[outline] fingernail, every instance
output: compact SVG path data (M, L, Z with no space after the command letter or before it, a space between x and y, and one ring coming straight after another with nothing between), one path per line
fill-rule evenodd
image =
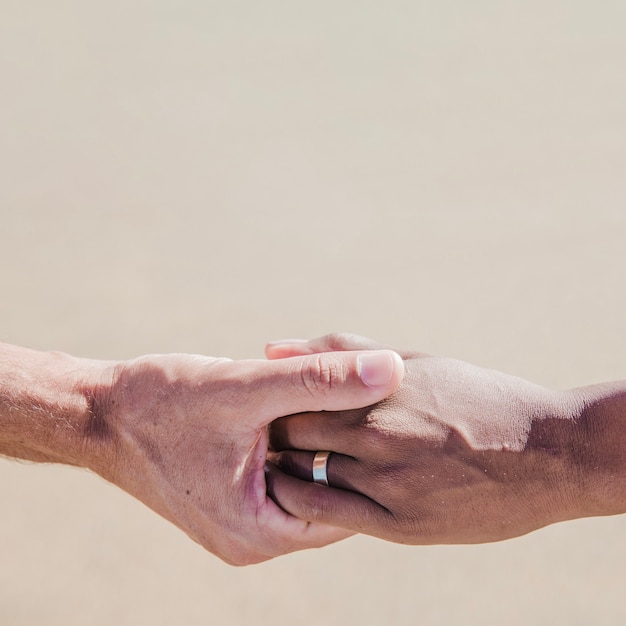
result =
M357 359L357 370L361 379L367 386L374 387L379 387L388 385L392 378L394 372L395 366L393 354L387 351L381 351L360 355Z
M309 340L305 339L282 339L280 340L269 341L267 345L273 346L278 345L301 344L308 343Z

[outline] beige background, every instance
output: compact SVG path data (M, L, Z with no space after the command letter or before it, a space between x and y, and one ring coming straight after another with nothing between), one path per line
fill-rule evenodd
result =
M278 2L173 0L16 2L0 0L0 340L42 349L53 348L96 358L124 358L147 352L186 351L235 357L259 357L266 339L350 329L394 344L462 358L561 388L626 376L625 231L626 227L626 2L614 1ZM513 541L488 546L407 548L360 537L324 550L293 555L247 569L230 569L127 495L84 471L1 461L0 470L0 625L217 624L623 624L626 620L626 517L592 519L562 524Z

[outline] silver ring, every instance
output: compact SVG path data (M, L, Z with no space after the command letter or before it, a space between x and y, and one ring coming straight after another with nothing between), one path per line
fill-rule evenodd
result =
M323 485L329 486L327 470L328 459L331 453L327 451L318 451L314 457L312 474L313 472L313 482Z

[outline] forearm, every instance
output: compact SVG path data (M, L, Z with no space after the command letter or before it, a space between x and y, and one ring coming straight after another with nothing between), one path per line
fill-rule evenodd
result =
M40 352L0 343L0 454L11 457L40 462L54 462L89 467L96 470L104 446L98 442L98 434L102 429L99 423L101 416L98 405L106 363L81 359L58 353Z

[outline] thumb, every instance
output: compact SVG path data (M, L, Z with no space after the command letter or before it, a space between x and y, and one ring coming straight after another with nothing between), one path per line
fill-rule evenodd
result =
M332 352L258 362L248 381L254 383L256 392L254 397L255 413L262 422L256 425L262 426L279 417L303 412L336 411L360 408L374 404L384 399L397 389L404 377L404 364L399 355L391 350Z

